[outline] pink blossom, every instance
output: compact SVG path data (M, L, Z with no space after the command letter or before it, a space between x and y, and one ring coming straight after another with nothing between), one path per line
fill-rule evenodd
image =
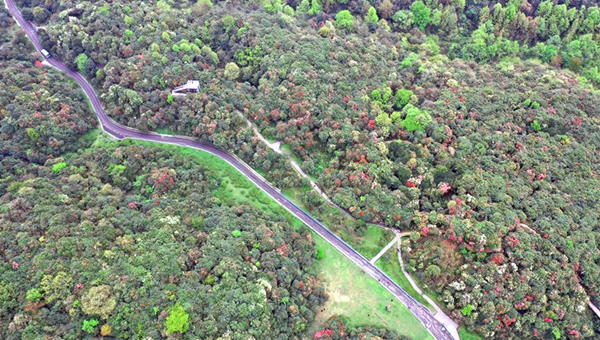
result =
M82 289L84 286L82 283L77 283L76 288L78 290Z
M314 338L317 339L318 339L324 336L331 337L331 336L333 333L334 332L330 329L326 329L319 331L314 334Z
M12 261L12 268L14 269L18 269L19 267L19 263L15 261Z
M444 182L440 184L439 189L442 194L446 194L447 192L451 190L451 186L448 183Z

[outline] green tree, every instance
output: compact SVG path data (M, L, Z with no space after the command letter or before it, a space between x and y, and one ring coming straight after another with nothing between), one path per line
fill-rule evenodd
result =
M169 314L166 319L165 324L167 330L167 334L171 334L176 332L181 333L185 333L189 328L189 315L181 305L178 303L169 310Z
M421 110L411 105L407 105L408 109L407 110L406 118L402 121L401 125L408 131L424 130L427 125L433 121L429 113Z
M413 14L413 18L414 22L421 31L424 31L426 26L428 25L431 20L431 11L421 0L414 2L411 6L411 11Z
M27 301L37 302L41 300L44 295L37 289L35 288L31 288L33 289L28 290L25 297Z
M379 20L376 9L372 6L371 6L368 11L365 22L366 21L372 23L377 24Z
M298 5L296 9L296 13L301 14L306 14L309 12L310 8L310 1L308 0L302 0Z
M410 102L412 95L413 97L413 92L410 90L408 90L401 88L396 91L396 92L394 96L394 104L395 108L400 109L401 109Z
M76 59L77 67L80 72L84 72L85 68L86 61L88 60L88 56L86 54L82 53L81 55L80 53Z
M89 334L91 334L95 332L96 327L99 323L99 321L98 320L93 318L93 319L83 321L82 330Z
M27 127L26 132L28 136L31 141L35 142L39 139L40 135L38 131L36 129L32 128L28 128Z
M311 0L311 6L308 12L309 15L314 15L320 13L322 9L322 6L319 0Z
M224 74L227 79L233 80L238 79L240 74L240 70L238 66L234 62L230 62L226 64Z
M354 19L350 11L346 10L342 10L336 14L335 21L335 26L338 28L342 28L349 32L353 31L354 23Z

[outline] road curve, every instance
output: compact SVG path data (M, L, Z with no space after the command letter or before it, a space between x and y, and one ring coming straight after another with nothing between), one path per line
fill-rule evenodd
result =
M100 101L94 90L87 80L78 73L71 70L60 61L54 58L48 58L47 62L56 68L64 72L79 84L90 101L104 131L117 139L129 138L138 140L155 142L195 148L213 154L230 164L281 205L322 237L376 280L406 306L431 334L437 340L449 340L454 339L443 325L437 321L428 309L415 300L394 281L348 244L310 215L288 199L276 188L239 158L213 145L182 136L173 136L141 131L117 123L107 116L101 105ZM40 54L42 47L37 36L35 28L23 18L21 13L12 0L5 0L8 9Z

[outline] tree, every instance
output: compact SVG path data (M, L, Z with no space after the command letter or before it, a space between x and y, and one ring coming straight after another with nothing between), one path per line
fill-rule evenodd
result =
M376 10L373 6L371 6L368 11L365 22L370 23L377 24L379 20Z
M349 32L352 32L354 25L354 19L350 11L346 10L342 10L336 14L336 18L335 25L338 28L342 28Z
M310 8L310 1L308 0L303 0L297 5L296 12L296 13L301 14L306 14L309 12Z
M83 73L84 72L86 63L88 59L88 57L86 54L82 53L83 54L79 54L76 60L78 70Z
M396 91L396 92L394 96L394 107L398 109L401 109L410 102L412 95L413 97L413 93L412 91L401 88Z
M238 79L240 74L240 70L236 63L232 63L234 62L230 62L226 64L224 74L227 79L234 80Z
M411 11L413 15L413 19L418 28L422 31L424 31L426 26L428 25L431 20L430 16L432 11L420 0L415 2L411 6Z
M319 0L311 0L311 6L308 12L309 15L314 15L320 13L322 9L322 6Z
M189 315L181 305L178 303L169 310L169 314L166 319L165 323L167 334L178 333L185 333L189 328Z
M394 6L390 0L383 0L379 6L379 14L380 12L382 18L387 19L392 15L393 9Z
M401 124L408 132L419 130L424 130L427 125L431 123L432 119L428 112L419 109L411 105L409 105L406 111L407 113L405 118Z

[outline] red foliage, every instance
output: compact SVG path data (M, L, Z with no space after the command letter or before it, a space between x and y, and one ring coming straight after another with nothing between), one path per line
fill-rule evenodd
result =
M35 63L35 66L38 67L42 67L43 65L41 61L37 60Z
M504 256L501 254L497 255L496 255L492 258L492 262L498 265L502 265L504 261Z
M368 124L368 128L371 129L375 128L375 121L376 120L373 119L369 120Z
M411 188L413 188L417 186L409 180L407 180L406 185L407 186Z

